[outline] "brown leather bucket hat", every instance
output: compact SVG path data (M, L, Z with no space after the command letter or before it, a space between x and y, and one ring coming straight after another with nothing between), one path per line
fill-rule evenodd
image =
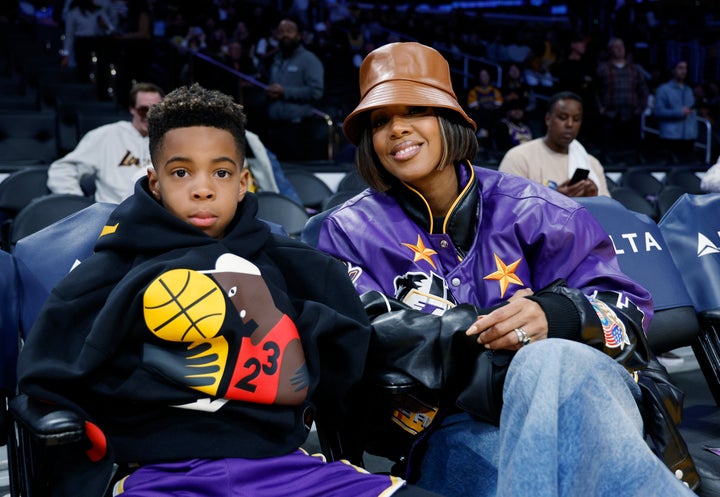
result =
M432 48L415 42L398 42L381 46L367 55L360 67L359 80L361 99L358 105L343 122L343 132L350 142L357 145L361 134L362 113L386 105L405 105L439 107L456 111L476 130L476 124L464 111L458 101L452 87L448 63L439 52Z

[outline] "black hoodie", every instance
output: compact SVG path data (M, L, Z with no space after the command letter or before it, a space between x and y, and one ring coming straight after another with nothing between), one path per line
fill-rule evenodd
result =
M327 419L342 419L349 389L361 378L370 332L366 315L344 267L334 259L290 238L272 235L266 225L256 219L257 201L251 193L244 198L223 239L215 239L173 216L149 194L146 178L137 183L134 194L114 210L95 247L95 254L78 266L54 289L31 332L19 359L20 389L29 395L79 410L102 429L118 462L146 462L178 459L235 457L258 458L286 454L302 444L316 413Z

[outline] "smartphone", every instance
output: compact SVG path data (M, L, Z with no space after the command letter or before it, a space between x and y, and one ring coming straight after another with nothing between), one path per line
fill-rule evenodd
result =
M582 168L577 168L574 172L569 184L572 185L577 183L578 182L588 178L590 170Z

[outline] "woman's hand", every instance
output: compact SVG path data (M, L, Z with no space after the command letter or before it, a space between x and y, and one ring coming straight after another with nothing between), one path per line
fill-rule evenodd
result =
M484 316L479 316L477 321L465 332L469 336L476 335L479 343L490 349L496 349L517 350L523 346L523 340L526 334L530 342L548 338L548 322L543 310L538 303L523 297L532 295L532 291L528 289L522 289L517 292L508 300L508 304L499 308Z

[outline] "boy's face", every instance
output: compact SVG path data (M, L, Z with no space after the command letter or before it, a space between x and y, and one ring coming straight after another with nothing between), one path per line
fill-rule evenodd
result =
M235 215L238 202L243 199L248 187L248 171L242 168L243 158L230 132L213 127L195 126L170 130L164 136L153 167L148 169L149 187L152 193L172 214L215 238L222 238L226 228Z

